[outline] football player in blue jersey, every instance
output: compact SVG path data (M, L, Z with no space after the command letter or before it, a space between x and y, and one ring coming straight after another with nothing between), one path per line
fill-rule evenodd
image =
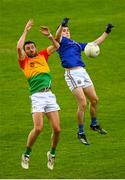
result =
M107 134L107 132L103 129L102 129L97 120L97 108L98 98L93 84L85 68L85 64L81 56L81 52L85 50L84 49L87 44L88 43L80 43L70 39L70 31L68 25L69 18L64 18L57 30L56 35L56 40L60 43L60 47L57 51L60 57L62 67L65 68L65 79L69 88L72 92L78 104L77 114L78 126L78 130L77 134L78 138L83 144L87 145L90 143L89 142L86 137L84 129L85 117L86 103L87 105L86 98L88 98L90 102L90 113L91 119L90 128L95 131L97 131L101 134ZM104 41L111 31L114 26L111 24L107 24L105 31L96 40L92 41L98 45L100 45Z

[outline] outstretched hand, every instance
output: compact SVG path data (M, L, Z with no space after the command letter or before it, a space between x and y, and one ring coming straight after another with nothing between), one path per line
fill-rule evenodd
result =
M107 24L105 32L109 34L114 26L111 24Z
M50 35L50 31L48 27L46 26L41 26L40 29L40 31L43 35L48 36Z
M25 31L28 31L32 28L33 24L33 20L31 18L27 23L25 27Z
M64 18L61 23L62 26L64 27L68 25L69 18Z

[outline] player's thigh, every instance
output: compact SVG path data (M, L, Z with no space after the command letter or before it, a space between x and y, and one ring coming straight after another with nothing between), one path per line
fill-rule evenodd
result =
M37 127L42 128L43 126L43 121L44 113L42 112L34 112L32 115L33 119L34 127Z
M87 87L83 89L84 92L87 98L91 101L95 100L98 101L98 97L95 90L94 86L93 85L88 87Z
M86 98L82 87L77 87L79 88L75 88L72 92L76 99L79 105L80 104L86 104Z
M46 115L48 118L51 124L52 128L58 130L56 131L60 131L60 121L59 112L57 111L54 111L46 113Z

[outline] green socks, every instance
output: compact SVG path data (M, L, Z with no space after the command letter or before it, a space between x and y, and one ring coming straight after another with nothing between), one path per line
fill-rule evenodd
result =
M52 156L55 156L55 153L56 149L55 148L51 148L50 153Z
M29 156L30 156L31 150L31 148L29 147L27 147L25 153L24 151L24 155ZM55 157L55 153L56 149L55 148L51 148L50 152L53 157Z
M27 147L25 152L24 153L24 154L29 156L31 152L31 148L29 147Z

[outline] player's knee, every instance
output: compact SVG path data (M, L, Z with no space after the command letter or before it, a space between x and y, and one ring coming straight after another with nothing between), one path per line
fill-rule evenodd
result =
M37 126L35 127L34 128L35 132L38 134L41 132L43 127L41 126Z
M83 102L79 104L79 110L81 111L85 111L87 103L86 105L86 102Z
M54 133L59 134L60 134L61 130L62 129L58 126L54 127Z
M91 100L91 104L93 105L97 105L97 104L99 100L99 98L97 96L95 97Z

